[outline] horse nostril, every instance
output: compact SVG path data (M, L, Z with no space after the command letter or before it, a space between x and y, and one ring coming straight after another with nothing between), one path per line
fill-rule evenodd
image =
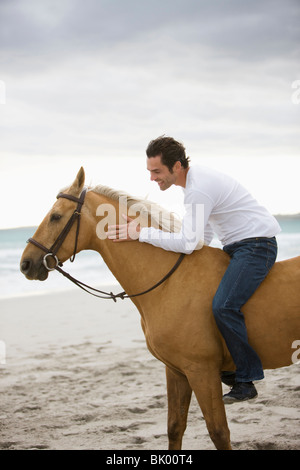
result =
M21 267L21 272L25 274L28 273L29 270L31 266L31 262L28 260L26 260L22 262Z

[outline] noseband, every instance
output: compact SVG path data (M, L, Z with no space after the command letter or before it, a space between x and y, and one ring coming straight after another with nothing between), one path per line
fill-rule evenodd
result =
M67 223L53 244L49 249L43 245L32 238L29 238L28 241L42 250L47 253L46 254L43 259L43 264L48 271L54 271L58 266L62 266L62 264L57 257L57 253L59 250L76 220L77 222L77 226L73 254L70 259L71 263L74 261L77 249L78 239L80 226L81 212L87 190L86 187L82 192L79 198L73 196L68 194L62 193L58 194L57 198L65 198L75 202L77 202L77 206ZM54 259L55 263L55 267L50 267L48 264L48 258Z
M73 254L70 259L71 263L74 261L77 250L78 239L80 226L81 215L81 211L85 198L87 190L85 187L79 198L63 193L58 194L57 198L65 198L77 203L77 206L70 218L53 244L49 249L32 238L30 238L26 241L34 245L46 253L43 259L43 264L48 271L56 270L62 274L79 287L88 293L99 298L108 299L112 299L115 303L118 297L122 299L136 297L150 292L159 286L169 278L175 271L181 263L185 255L181 254L172 269L158 282L153 286L146 290L137 294L127 295L125 291L117 294L110 293L99 290L87 285L71 276L70 274L61 269L62 265L57 256L59 250L75 222L77 221L76 233ZM50 267L48 264L48 258L54 259L55 263L55 267ZM99 294L105 294L105 297Z

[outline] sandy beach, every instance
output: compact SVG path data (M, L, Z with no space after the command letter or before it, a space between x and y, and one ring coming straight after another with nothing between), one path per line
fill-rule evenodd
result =
M6 356L0 365L1 382L0 435L0 449L18 450L22 449L75 450L87 449L118 450L167 450L167 407L164 365L158 361L148 352L140 325L139 313L129 300L115 302L97 299L79 290L71 289L67 291L0 299L0 340L5 343ZM256 384L259 394L255 401L226 406L233 449L266 450L294 450L300 448L299 424L300 412L300 364L289 367L265 372L266 379ZM194 395L189 414L188 427L184 436L183 449L214 449ZM119 286L112 286L114 292L120 292ZM229 390L224 385L224 392Z

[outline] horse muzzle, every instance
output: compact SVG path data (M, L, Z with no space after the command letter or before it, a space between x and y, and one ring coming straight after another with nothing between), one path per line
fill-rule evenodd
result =
M38 280L43 281L47 279L48 277L49 269L45 267L44 262L43 264L44 258L40 258L38 261L34 262L32 258L26 258L21 260L20 265L20 271L24 274L27 279L32 280ZM52 269L50 270L54 269L56 268L50 268Z

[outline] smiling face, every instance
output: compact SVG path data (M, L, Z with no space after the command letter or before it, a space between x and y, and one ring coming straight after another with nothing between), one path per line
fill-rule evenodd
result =
M177 171L170 172L167 166L161 163L161 157L159 154L158 156L147 158L147 169L150 173L150 177L151 181L155 181L159 186L160 190L164 191L170 187L171 185L176 184L177 176ZM177 165L175 163L174 167ZM180 162L175 162L178 163Z

